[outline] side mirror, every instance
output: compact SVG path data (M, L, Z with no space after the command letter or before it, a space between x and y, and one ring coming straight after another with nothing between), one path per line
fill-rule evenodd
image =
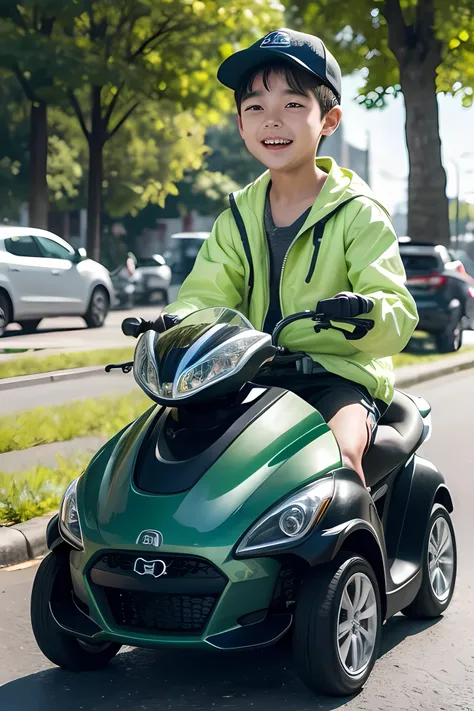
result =
M142 320L132 317L130 317L123 320L121 326L122 331L124 335L136 338L140 335L141 331L142 324Z

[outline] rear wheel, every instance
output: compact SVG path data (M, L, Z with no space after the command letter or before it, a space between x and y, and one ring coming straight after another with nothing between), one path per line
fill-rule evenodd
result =
M315 692L337 696L344 696L356 693L367 680L377 659L380 645L382 621L380 596L377 579L372 568L365 559L355 554L346 553L341 555L328 565L316 568L309 572L302 584L298 597L293 630L293 650L298 671L303 681Z
M417 619L428 619L440 617L450 604L454 592L457 568L457 554L454 530L449 512L441 505L435 504L430 519L423 552L422 571L422 581L420 589L414 601L402 611L407 617Z
M450 325L442 332L435 334L435 338L437 349L441 352L445 353L458 351L462 347L463 334L462 323L461 321L455 326Z
M67 554L53 552L48 554L39 567L34 580L31 599L31 620L33 632L40 650L51 662L63 668L75 671L92 670L104 667L118 652L122 645L114 643L105 643L94 645L79 640L65 633L55 620L50 609L50 602L54 594L70 595L72 586L69 571L69 558Z
M103 326L109 310L110 304L109 296L105 288L100 286L95 288L91 296L88 309L84 318L86 323L89 328L98 328Z
M22 329L25 333L32 333L36 330L40 323L42 319L29 319L27 320L23 320L18 322Z
M0 337L4 335L7 326L10 321L11 316L10 311L10 304L7 298L4 294L0 292Z

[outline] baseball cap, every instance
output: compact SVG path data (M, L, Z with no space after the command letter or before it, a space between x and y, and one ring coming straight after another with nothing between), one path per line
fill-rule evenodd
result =
M222 84L235 91L239 89L248 74L259 67L279 59L286 61L315 75L326 85L333 90L339 102L341 102L342 80L340 67L334 57L327 49L321 39L312 35L288 29L283 28L271 32L246 49L237 52L226 59L218 69L217 78Z

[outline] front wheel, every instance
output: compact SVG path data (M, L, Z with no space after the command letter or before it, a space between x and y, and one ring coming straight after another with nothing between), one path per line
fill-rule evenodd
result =
M8 301L6 297L0 292L0 337L4 335L5 331L10 319L10 306Z
M85 322L89 328L98 328L103 326L109 310L110 302L109 296L105 288L100 286L95 288L91 296L87 312L84 317Z
M359 691L368 678L377 659L380 645L382 621L381 606L378 582L372 567L364 558L352 553L344 553L328 565L311 570L303 581L298 597L293 630L293 648L297 669L302 679L313 691L334 696L347 696Z
M442 615L450 604L454 592L457 568L457 554L454 530L449 512L440 504L436 504L433 508L430 519L423 551L422 570L422 581L420 589L415 599L409 606L402 610L403 614L412 619L429 619L436 618Z
M51 613L50 604L53 595L70 596L72 586L69 571L69 559L67 554L50 552L44 559L39 567L34 580L31 599L31 624L36 641L43 654L54 664L60 667L74 671L81 671L98 669L104 667L118 652L122 645L114 643L106 643L95 645L83 642L65 633L56 621Z

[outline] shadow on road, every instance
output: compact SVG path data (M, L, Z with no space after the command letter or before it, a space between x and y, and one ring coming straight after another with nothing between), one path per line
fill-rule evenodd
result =
M343 707L350 699L334 699L314 696L299 680L291 657L291 645L284 641L275 647L257 651L221 653L215 652L128 650L121 654L105 669L98 672L75 674L55 669L40 672L8 683L0 689L0 708L4 711L55 711L59 709L63 711L155 711L186 709L204 710L245 709L253 707L259 711L270 711L283 708L293 711L330 711ZM415 623L401 617L395 617L384 626L382 655L387 653L406 638L430 627L432 623Z

